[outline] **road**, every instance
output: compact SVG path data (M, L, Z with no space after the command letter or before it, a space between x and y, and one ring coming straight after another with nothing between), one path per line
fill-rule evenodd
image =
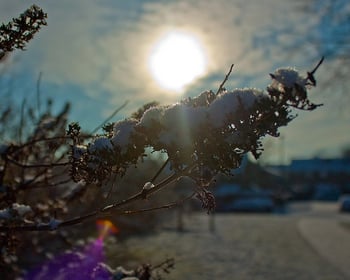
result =
M152 262L159 262L168 257L175 257L175 268L166 279L231 279L240 280L251 279L258 280L262 279L305 280L314 279L337 280L350 279L350 271L347 264L350 264L350 215L339 214L335 204L323 203L304 203L291 205L288 214L215 214L214 219L215 230L210 230L210 217L204 213L187 215L184 221L184 230L180 232L176 231L174 222L166 222L162 229L156 234L141 238L135 237L122 244L117 244L115 248L110 248L108 255L113 259L113 252L123 250L129 250L128 259L132 260L129 265L134 265L140 260L148 260Z

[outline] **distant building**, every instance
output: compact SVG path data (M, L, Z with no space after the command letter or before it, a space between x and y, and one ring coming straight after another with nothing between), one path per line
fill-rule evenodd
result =
M329 196L333 200L342 193L350 193L350 158L335 158L331 159L314 158L310 159L298 159L294 160L288 165L281 165L267 166L266 169L272 173L283 177L287 179L289 187L297 192L303 193L304 198L317 199L320 197L327 197L324 193L329 191ZM338 195L334 195L337 191Z
M271 165L266 168L273 173L284 174L296 175L313 176L318 176L320 177L336 175L350 175L350 158L337 158L331 159L314 158L310 159L296 159L291 161L290 165Z

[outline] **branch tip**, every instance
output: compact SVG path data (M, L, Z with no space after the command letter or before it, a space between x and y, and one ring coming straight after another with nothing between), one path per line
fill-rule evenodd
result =
M223 81L220 85L218 91L217 90L216 95L218 95L223 89L224 84L225 84L229 77L232 71L234 64L231 64L230 68Z

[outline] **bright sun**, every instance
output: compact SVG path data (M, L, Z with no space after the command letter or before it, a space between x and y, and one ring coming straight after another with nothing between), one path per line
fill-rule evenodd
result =
M175 92L182 92L185 86L192 82L197 78L201 76L205 73L207 62L205 52L199 41L192 35L188 33L172 31L168 33L156 43L151 52L148 63L151 74L160 87Z

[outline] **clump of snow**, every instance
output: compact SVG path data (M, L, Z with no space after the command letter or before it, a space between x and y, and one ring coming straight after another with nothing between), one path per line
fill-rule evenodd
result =
M122 267L123 266L118 266L114 272L115 276L115 277L122 276L124 280L129 278L134 279L139 279L132 276L135 274L134 270L128 270Z
M143 187L143 190L149 190L155 187L153 183L151 182L146 182Z
M32 210L30 206L22 204L15 203L11 205L13 206L11 207L0 210L0 219L8 220L20 216L18 217L23 217L27 214L31 212L32 212Z
M164 113L163 119L161 123L166 127L171 129L174 128L178 128L179 123L186 123L190 130L196 128L203 123L206 116L206 107L195 107L189 106L185 104L175 104L167 109Z
M161 126L167 129L162 130L159 136L159 141L165 146L174 145L180 149L185 149L193 143L192 137L197 134L204 124L205 124L207 117L206 107L191 107L185 104L175 104L167 109L164 113L164 115L161 121Z
M100 151L111 151L113 150L113 146L110 139L106 137L103 136L95 138L89 145L88 148L89 153L93 153L91 154L97 153Z
M236 90L229 92L226 91L216 96L212 91L203 92L197 97L188 99L180 103L165 107L166 106L153 107L146 111L137 126L139 130L152 135L146 135L153 141L150 145L166 148L174 147L178 150L188 150L192 148L195 142L204 130L209 130L212 128L226 128L228 124L233 122L235 117L239 120L237 114L240 111L248 112L256 106L258 101L264 98L270 98L267 94L260 90L252 88L245 88ZM155 130L155 125L159 126ZM235 134L235 139L239 136Z
M204 91L196 97L192 98L188 98L185 102L187 104L195 107L200 106L209 106L211 103L216 97L216 95L211 91Z
M81 158L87 151L87 150L86 146L80 145L75 145L77 146L73 146L72 157L77 160L81 159Z
M273 73L275 74L270 74L273 79L273 81L271 85L270 86L280 91L285 91L285 88L290 89L294 88L296 84L302 88L305 88L307 81L308 80L303 77L301 77L296 69L292 68L279 68Z
M22 204L14 203L12 206L13 209L17 211L17 213L21 216L23 216L32 211L31 207L27 205Z
M249 110L255 105L257 101L263 98L269 98L263 91L257 89L251 88L245 88L243 89L236 89L233 91L224 93L219 95L212 103L209 107L208 110L209 119L212 126L218 128L227 125L228 117L233 116L240 110Z
M160 124L163 117L165 109L165 107L163 106L159 106L157 107L152 107L145 111L142 117L138 126L141 126L145 128L149 128L153 126L155 122Z
M122 154L126 153L128 145L132 143L131 138L136 132L135 129L135 125L139 122L135 119L128 119L121 121L117 122L114 124L113 133L111 140L114 146L119 146Z

